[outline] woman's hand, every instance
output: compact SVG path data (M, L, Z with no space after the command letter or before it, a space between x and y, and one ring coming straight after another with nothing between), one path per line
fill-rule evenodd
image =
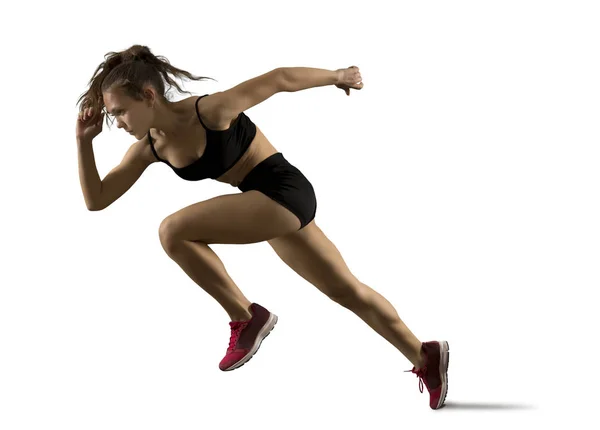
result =
M363 88L362 78L358 66L352 66L346 69L339 69L336 71L338 75L338 79L335 86L345 91L348 96L350 95L350 88L359 90Z
M98 116L99 118L96 122L92 123L91 120L94 116L93 108L87 108L78 114L76 126L76 136L77 140L87 140L91 141L95 137L102 131L102 126L104 115L104 111Z

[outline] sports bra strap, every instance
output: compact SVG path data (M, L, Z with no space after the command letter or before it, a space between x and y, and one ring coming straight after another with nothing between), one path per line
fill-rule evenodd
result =
M205 129L205 130L212 131L210 128L205 125L200 116L198 109L198 101L202 98L208 96L208 94L204 94L206 95L200 96L198 97L195 103L196 110L197 116L200 122Z
M150 130L149 130L147 135L152 151L158 160L164 162L169 165L171 164L166 160L161 159L158 155L154 147L151 135L150 134Z

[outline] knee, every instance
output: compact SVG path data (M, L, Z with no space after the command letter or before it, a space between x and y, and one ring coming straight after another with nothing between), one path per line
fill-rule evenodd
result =
M159 239L162 246L165 251L168 255L173 255L179 249L182 242L182 239L179 237L178 232L177 222L173 218L167 217L161 223L159 227Z

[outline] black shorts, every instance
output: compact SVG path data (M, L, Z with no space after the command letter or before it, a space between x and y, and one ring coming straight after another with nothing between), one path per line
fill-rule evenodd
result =
M238 186L241 191L258 190L264 194L288 209L298 217L301 223L300 230L315 218L317 204L315 192L311 184L301 171L286 160L281 152L277 152L261 162L251 170Z

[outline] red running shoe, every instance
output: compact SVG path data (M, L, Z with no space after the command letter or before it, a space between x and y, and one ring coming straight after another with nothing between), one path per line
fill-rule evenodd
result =
M230 343L225 356L219 364L220 371L230 371L239 368L249 361L259 348L262 342L271 332L278 320L277 316L258 304L252 303L250 309L253 317L247 321L230 321L231 333Z
M442 407L446 398L448 382L447 374L449 359L449 345L447 341L431 341L422 343L421 350L425 356L425 363L422 368L417 369L413 365L413 369L405 371L415 373L419 379L419 387L421 394L423 391L423 382L424 382L430 394L430 407L433 409L438 409Z

